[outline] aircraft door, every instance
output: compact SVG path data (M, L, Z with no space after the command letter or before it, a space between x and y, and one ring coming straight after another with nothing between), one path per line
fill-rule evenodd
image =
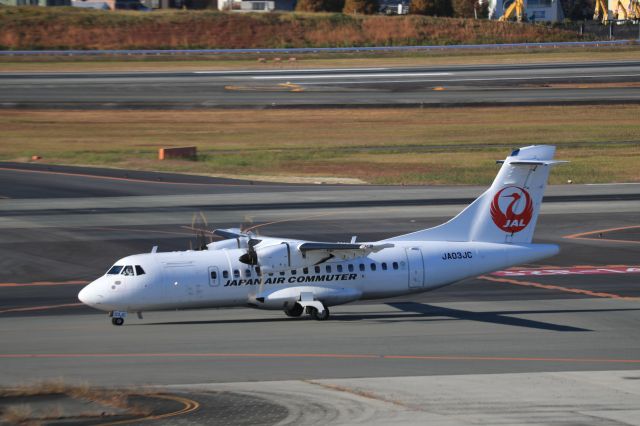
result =
M408 262L408 269L409 273L408 282L410 288L420 288L424 286L424 264L421 249L413 247L415 248L407 248L406 251Z
M191 263L175 263L173 264L165 264L163 272L167 290L172 300L179 301L189 301L198 300L202 293L202 288L205 284L203 275L197 276L196 269Z
M212 287L216 287L220 285L220 275L218 267L212 266L208 268L209 276L209 286Z

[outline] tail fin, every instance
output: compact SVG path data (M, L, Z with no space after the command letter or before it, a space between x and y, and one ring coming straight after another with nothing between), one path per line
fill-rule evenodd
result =
M392 238L388 241L474 241L504 243L531 243L550 169L553 165L561 162L553 160L555 146L540 145L521 148L514 151L505 160L491 187L458 215L443 225Z

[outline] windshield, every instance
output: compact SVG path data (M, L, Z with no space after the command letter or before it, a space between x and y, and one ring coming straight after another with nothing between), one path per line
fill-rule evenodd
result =
M122 265L115 265L110 268L110 270L106 273L110 275L115 275L119 274L123 267Z

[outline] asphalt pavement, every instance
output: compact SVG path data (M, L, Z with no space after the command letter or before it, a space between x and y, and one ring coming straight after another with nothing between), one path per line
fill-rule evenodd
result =
M225 71L205 70L189 72L53 73L0 73L0 106L7 108L166 108L173 109L196 108L250 108L361 107L382 106L407 107L445 105L493 105L604 103L636 103L640 98L640 63L633 61L582 63L394 68L298 69Z
M635 424L640 396L635 387L640 368L639 304L640 250L640 184L550 186L536 231L536 242L560 244L562 253L539 264L523 265L419 295L336 306L329 322L287 318L282 312L253 310L245 308L144 313L144 319L129 318L123 327L113 327L105 314L81 305L75 297L84 284L100 275L118 258L159 246L162 251L187 249L195 236L189 228L194 211L201 210L211 228L250 224L263 234L318 240L374 240L442 223L483 190L478 187L381 187L325 185L257 185L245 182L163 174L81 168L3 164L0 175L0 269L0 385L11 386L48 380L132 389L142 385L159 386L176 407L154 419L157 424L411 424L526 423Z

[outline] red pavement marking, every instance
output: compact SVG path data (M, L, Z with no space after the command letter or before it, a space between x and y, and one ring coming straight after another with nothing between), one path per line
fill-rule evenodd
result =
M640 225L631 225L633 226L618 227L592 231L574 234L564 236L563 238L572 239L590 240L595 241L606 242L623 243L640 244L640 241L627 240L623 240L603 238L595 238L587 237L597 234L624 230L631 229L640 228Z
M523 281L505 278L500 278L488 276L480 276L479 279L482 279L495 282L506 283L516 285L533 287L550 290L554 290L571 293L589 295L587 296L625 300L640 300L638 297L627 297L611 293L599 292L595 292L587 290L565 287L554 285L547 285L533 282Z
M0 283L0 288L5 287L19 287L42 286L49 286L72 285L84 285L88 284L88 281L74 280L70 281L55 282L49 281L40 281L28 283L14 283L10 282L6 283Z
M504 277L517 276L543 276L566 275L589 275L612 274L625 274L640 273L640 266L614 265L599 266L601 267L591 266L577 266L565 268L552 267L542 268L513 268L506 270L498 271L491 273L491 275Z
M84 303L70 303L66 304L51 305L43 306L38 306L26 307L12 308L0 310L0 314L6 313L17 312L24 312L44 310L52 309L56 309L70 307L75 307L84 306Z

